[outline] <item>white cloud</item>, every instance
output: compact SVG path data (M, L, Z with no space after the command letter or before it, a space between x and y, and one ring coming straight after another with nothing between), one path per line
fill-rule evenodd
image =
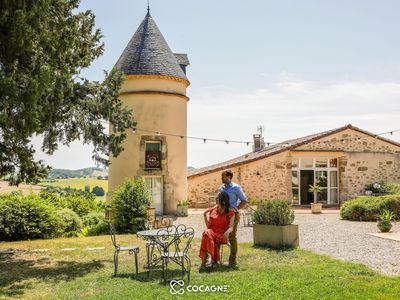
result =
M198 135L226 139L251 140L252 134L256 132L257 125L264 125L266 129L265 137L266 141L274 142L331 129L345 125L349 123L375 133L384 132L400 128L400 83L394 82L372 82L366 81L338 82L305 81L283 70L277 77L275 81L268 84L247 94L236 91L227 92L226 87L219 93L215 88L212 96L200 90L194 90L190 96L193 100L189 102L189 132L193 135ZM250 147L208 143L204 144L194 141L189 141L189 164L194 166L199 167L223 161L250 151ZM399 133L388 137L400 141Z

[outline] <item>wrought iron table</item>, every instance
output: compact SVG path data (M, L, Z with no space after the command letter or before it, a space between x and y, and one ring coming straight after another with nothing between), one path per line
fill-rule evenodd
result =
M164 280L166 281L168 259L176 263L182 267L182 275L185 271L189 273L188 278L190 278L190 260L187 254L194 236L194 228L187 228L182 224L177 226L172 225L168 227L141 231L137 232L138 236L147 240L146 246L147 262L147 266L150 276L151 269L161 263L162 263L162 268ZM186 261L186 267L184 266Z

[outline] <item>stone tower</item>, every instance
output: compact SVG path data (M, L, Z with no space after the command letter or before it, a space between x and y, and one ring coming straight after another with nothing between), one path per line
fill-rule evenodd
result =
M123 183L126 178L135 179L141 176L145 179L152 197L152 204L158 214L172 214L176 212L177 201L187 198L187 142L185 137L187 133L187 103L189 99L186 95L186 90L190 83L186 76L186 67L190 64L186 54L177 54L172 52L148 10L144 19L126 47L116 64L126 75L125 80L120 91L120 97L126 106L132 108L134 117L137 122L137 128L135 132L129 132L124 145L124 151L116 158L110 156L108 200L117 186Z

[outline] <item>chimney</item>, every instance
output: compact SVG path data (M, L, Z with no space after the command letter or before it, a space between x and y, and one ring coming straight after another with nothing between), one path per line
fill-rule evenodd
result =
M264 137L263 139L262 134L254 134L253 137L254 143L253 148L253 152L257 152L263 149L265 146Z

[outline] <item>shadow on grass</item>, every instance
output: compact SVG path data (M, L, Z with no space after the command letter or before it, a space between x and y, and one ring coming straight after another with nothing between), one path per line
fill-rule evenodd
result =
M227 265L213 265L212 267L208 267L204 269L199 270L198 272L203 273L209 273L224 272L228 272L241 270L239 269L241 268L237 267L234 268Z
M15 297L24 294L27 290L35 287L33 282L28 282L32 280L49 281L56 283L63 281L67 281L74 280L75 278L84 276L89 273L100 269L104 267L104 262L102 261L81 262L67 261L59 261L54 264L51 264L51 260L46 258L38 260L27 259L11 257L8 257L0 261L0 296Z
M283 246L279 248L272 248L267 245L263 246L257 245L253 245L252 248L257 249L261 249L266 250L277 253L288 252L294 251L297 248Z
M112 279L121 278L129 278L136 281L141 282L151 282L158 281L159 285L164 285L169 284L169 281L183 279L186 283L187 281L187 274L186 272L183 276L181 270L177 269L168 270L167 275L166 282L164 282L163 274L161 269L158 268L154 268L150 273L147 271L139 272L137 275L133 273L125 273L117 274L116 276L112 275L111 277ZM191 276L193 271L192 269L191 274Z

